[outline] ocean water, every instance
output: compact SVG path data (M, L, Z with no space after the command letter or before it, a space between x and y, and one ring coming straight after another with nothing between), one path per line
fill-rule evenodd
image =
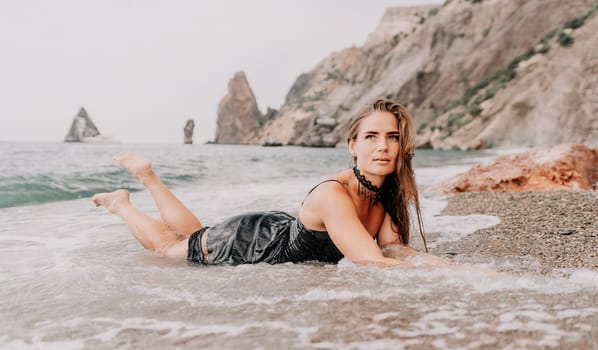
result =
M598 336L598 273L586 270L555 270L548 274L489 274L476 267L493 268L522 263L506 261L448 269L412 269L363 267L343 260L338 265L298 264L196 267L183 260L170 260L142 248L119 219L90 203L92 193L129 188L133 204L155 217L159 215L148 193L110 159L113 153L127 149L141 152L153 161L157 173L181 200L208 226L231 215L254 210L284 210L294 215L307 191L322 178L350 165L346 149L326 149L207 145L32 144L0 143L0 349L72 349L159 348L246 349L389 349L500 348L517 349L540 348L596 348ZM426 230L433 234L432 245L464 236L480 228L498 224L497 217L482 215L451 217L438 215L446 203L442 197L423 193L422 201ZM417 151L415 166L421 190L493 156L481 153ZM538 264L530 258L525 264Z

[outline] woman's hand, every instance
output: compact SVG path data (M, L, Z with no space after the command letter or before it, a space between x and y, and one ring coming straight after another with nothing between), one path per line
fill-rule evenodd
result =
M386 257L397 259L417 260L418 262L417 266L450 266L454 265L451 261L431 254L420 252L408 246L406 246L398 242L387 244L381 247L382 254Z

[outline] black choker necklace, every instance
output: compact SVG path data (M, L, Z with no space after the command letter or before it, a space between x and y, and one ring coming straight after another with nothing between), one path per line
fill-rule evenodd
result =
M375 205L380 198L380 194L381 188L374 185L361 174L357 166L354 166L353 169L354 174L358 181L358 191L359 195L363 196L370 201L370 206Z

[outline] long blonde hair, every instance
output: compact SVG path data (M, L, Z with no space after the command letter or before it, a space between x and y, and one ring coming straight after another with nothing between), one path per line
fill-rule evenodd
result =
M361 122L364 118L377 111L387 111L394 115L397 119L399 131L400 150L398 155L396 171L386 176L385 180L381 188L381 202L391 218L398 231L392 230L399 234L403 244L408 245L410 238L410 228L411 224L409 212L409 207L413 205L417 216L418 226L426 253L428 249L424 233L418 194L412 163L414 151L415 130L411 116L405 107L391 100L379 99L370 103L350 121L347 143L356 140Z

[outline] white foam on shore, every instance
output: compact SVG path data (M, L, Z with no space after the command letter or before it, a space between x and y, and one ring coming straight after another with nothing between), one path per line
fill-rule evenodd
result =
M424 228L427 233L432 233L436 234L434 239L429 239L428 243L431 248L440 243L458 240L478 230L498 225L500 221L498 217L490 215L475 214L462 216L455 216L441 215L442 209L443 211L447 204L446 196L437 196L423 197L420 199L422 210L422 218L424 222Z
M429 247L433 247L440 243L458 240L478 230L494 226L500 223L498 217L490 215L475 214L462 216L453 216L441 215L442 210L447 206L447 196L439 194L429 193L429 189L438 187L440 184L470 168L470 165L455 165L453 166L444 166L440 168L435 167L431 168L420 168L416 169L416 173L418 184L421 193L420 198L420 202L425 231L429 233L434 233L436 238L428 240ZM480 158L479 161L488 161L493 158Z
M332 341L317 342L312 344L315 349L339 349L372 350L384 350L389 349L400 350L412 347L413 346L421 345L423 341L418 339L383 339L379 340L362 341L344 342L330 342Z
M384 275L379 277L385 281L394 280L396 284L408 288L413 288L419 293L433 293L436 288L441 288L445 285L450 288L462 287L478 293L487 293L495 291L515 290L528 290L546 294L553 294L572 293L587 290L598 289L598 272L585 269L568 269L563 272L557 269L553 275L539 275L530 273L521 275L493 272L489 266L463 265L456 264L448 267L428 268L424 267L408 268L399 267L393 268L383 268L359 265L344 259L338 265L339 273L348 274L360 277L379 274ZM324 294L325 298L330 297L329 291ZM368 292L362 296L370 297ZM390 290L391 294L396 293Z
M197 337L219 336L226 337L237 337L253 329L261 330L266 333L270 332L277 333L282 331L294 334L301 344L307 345L310 341L310 335L319 329L315 327L302 327L283 321L246 322L242 320L235 320L226 324L206 322L205 319L193 322L168 321L152 318L127 318L95 317L88 318L84 317L76 317L63 322L61 326L73 329L88 328L91 334L75 343L71 344L66 343L68 349L82 347L86 341L99 341L108 344L118 338L119 334L130 330L160 332L160 337L169 338L178 342ZM46 343L37 339L31 345L56 345L53 343ZM53 328L52 323L41 324L41 328ZM98 325L102 325L102 331L94 332Z
M470 165L454 165L450 166L444 166L440 168L436 167L420 168L415 169L416 178L418 187L419 187L420 191L425 192L427 188L431 187L436 186L449 179L468 170L470 167Z
M42 337L37 337L36 339L32 339L31 342L27 342L20 339L12 339L7 336L2 336L0 339L0 349L14 350L17 349L33 349L56 350L78 350L84 348L84 342L81 340L71 340L49 341L41 340Z

